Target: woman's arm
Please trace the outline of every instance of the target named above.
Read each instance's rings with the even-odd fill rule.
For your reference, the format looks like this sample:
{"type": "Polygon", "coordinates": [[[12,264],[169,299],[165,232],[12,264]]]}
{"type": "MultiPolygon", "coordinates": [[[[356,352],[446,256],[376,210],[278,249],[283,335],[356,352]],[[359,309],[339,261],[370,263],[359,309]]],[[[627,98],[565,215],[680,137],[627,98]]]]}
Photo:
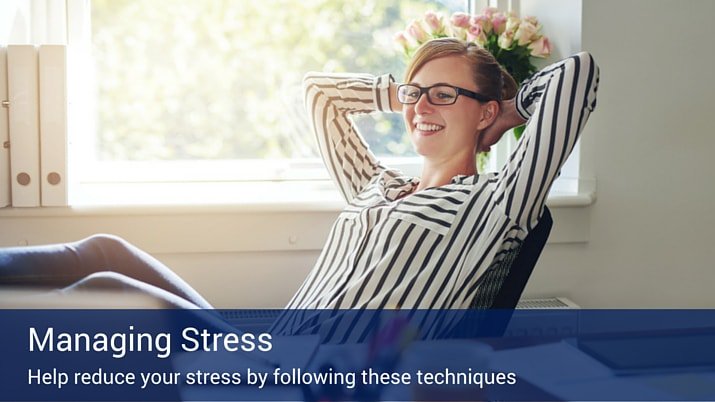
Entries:
{"type": "Polygon", "coordinates": [[[310,117],[313,130],[316,135],[321,155],[330,174],[346,201],[350,202],[376,174],[385,169],[369,149],[350,117],[352,114],[367,113],[375,111],[391,111],[391,102],[390,89],[392,80],[389,75],[377,77],[364,74],[344,74],[310,73],[304,78],[305,103],[310,117]]]}
{"type": "Polygon", "coordinates": [[[505,213],[520,225],[530,230],[538,220],[550,188],[574,146],[591,112],[595,109],[599,74],[598,67],[590,54],[583,52],[551,65],[537,73],[522,86],[514,100],[512,112],[517,112],[524,120],[528,120],[524,133],[514,151],[500,173],[500,181],[495,195],[495,200],[505,213]]]}

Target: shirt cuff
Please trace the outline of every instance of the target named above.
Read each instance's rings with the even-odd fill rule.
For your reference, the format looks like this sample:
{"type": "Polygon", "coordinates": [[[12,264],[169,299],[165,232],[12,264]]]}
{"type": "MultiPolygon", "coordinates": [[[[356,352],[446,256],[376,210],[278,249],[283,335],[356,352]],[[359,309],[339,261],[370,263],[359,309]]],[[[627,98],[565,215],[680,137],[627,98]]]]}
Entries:
{"type": "Polygon", "coordinates": [[[390,107],[390,84],[394,82],[394,78],[389,74],[385,74],[376,78],[373,85],[374,91],[374,100],[376,107],[378,111],[387,112],[393,112],[390,107]]]}

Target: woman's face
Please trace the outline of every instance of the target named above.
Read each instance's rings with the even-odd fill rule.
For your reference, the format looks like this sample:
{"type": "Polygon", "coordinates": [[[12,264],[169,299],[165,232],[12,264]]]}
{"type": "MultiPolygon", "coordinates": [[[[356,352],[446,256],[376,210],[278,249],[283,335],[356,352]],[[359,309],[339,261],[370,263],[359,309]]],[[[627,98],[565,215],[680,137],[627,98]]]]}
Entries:
{"type": "MultiPolygon", "coordinates": [[[[458,158],[475,158],[478,131],[485,127],[479,127],[484,107],[481,103],[464,95],[459,95],[455,103],[450,105],[433,105],[429,103],[426,94],[422,94],[417,103],[403,106],[403,116],[416,152],[427,158],[438,162],[458,158]]],[[[476,92],[480,91],[472,77],[472,71],[467,61],[457,55],[430,60],[414,75],[410,83],[424,88],[437,84],[446,84],[476,92]]]]}

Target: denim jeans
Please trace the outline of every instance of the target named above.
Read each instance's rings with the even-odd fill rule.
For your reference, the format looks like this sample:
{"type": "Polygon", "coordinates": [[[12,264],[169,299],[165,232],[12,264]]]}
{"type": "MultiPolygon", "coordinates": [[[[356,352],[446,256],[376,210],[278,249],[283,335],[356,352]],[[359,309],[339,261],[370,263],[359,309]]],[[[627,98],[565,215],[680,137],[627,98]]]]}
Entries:
{"type": "Polygon", "coordinates": [[[212,306],[189,285],[170,269],[153,257],[119,237],[108,235],[95,235],[76,242],[62,244],[22,247],[0,248],[0,290],[4,286],[60,289],[65,292],[86,288],[110,288],[114,290],[139,291],[157,298],[171,307],[212,309],[212,306]]]}

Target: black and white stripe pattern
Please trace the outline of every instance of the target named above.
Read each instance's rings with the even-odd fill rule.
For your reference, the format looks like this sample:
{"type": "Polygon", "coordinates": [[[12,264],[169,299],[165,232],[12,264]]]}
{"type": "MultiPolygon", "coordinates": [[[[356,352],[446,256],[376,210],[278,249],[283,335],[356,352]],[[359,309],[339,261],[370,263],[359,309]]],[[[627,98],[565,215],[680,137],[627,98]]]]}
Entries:
{"type": "MultiPolygon", "coordinates": [[[[517,110],[528,122],[523,137],[501,172],[467,177],[457,175],[449,185],[424,190],[401,198],[403,194],[411,192],[420,180],[382,166],[371,152],[350,118],[355,114],[389,110],[389,76],[374,77],[367,75],[313,73],[305,77],[305,101],[326,166],[348,204],[334,225],[319,260],[289,304],[287,309],[370,309],[393,308],[446,309],[467,308],[479,290],[480,280],[488,267],[521,242],[540,216],[549,188],[572,149],[590,113],[595,108],[598,79],[598,69],[589,53],[580,53],[537,72],[517,94],[517,110]]],[[[274,328],[280,330],[301,321],[302,331],[311,328],[310,319],[292,314],[292,323],[279,320],[274,328]]]]}

